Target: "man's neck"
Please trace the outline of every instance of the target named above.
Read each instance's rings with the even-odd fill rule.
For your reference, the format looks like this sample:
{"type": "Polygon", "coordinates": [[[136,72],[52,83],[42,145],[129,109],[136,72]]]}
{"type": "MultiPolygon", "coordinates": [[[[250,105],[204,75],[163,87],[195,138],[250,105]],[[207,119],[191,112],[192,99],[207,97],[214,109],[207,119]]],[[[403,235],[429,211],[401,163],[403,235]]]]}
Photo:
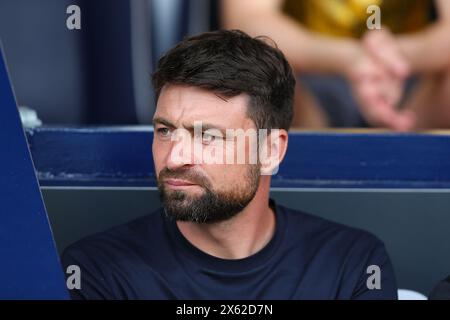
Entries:
{"type": "Polygon", "coordinates": [[[201,224],[190,222],[177,222],[178,227],[183,236],[196,247],[204,252],[216,257],[226,259],[240,259],[245,258],[259,251],[271,240],[275,230],[275,214],[269,206],[269,199],[268,192],[263,188],[259,188],[255,196],[246,208],[231,219],[223,222],[211,224],[201,224]]]}

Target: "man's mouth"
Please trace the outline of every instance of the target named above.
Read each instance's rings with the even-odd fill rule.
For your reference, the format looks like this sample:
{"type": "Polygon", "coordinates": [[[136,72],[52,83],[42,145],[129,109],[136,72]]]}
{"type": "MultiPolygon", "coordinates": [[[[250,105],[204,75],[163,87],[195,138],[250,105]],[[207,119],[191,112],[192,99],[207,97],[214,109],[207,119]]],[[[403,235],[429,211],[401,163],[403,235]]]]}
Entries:
{"type": "Polygon", "coordinates": [[[195,186],[198,186],[198,184],[196,184],[187,180],[179,179],[166,179],[164,181],[167,186],[173,189],[183,189],[195,186]]]}

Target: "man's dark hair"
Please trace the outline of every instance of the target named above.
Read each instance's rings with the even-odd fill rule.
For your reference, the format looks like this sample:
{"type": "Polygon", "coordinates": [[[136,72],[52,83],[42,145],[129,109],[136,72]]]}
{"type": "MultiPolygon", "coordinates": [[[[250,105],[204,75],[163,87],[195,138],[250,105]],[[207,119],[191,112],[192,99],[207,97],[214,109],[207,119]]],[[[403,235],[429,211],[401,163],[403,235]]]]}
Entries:
{"type": "Polygon", "coordinates": [[[253,120],[258,129],[289,129],[293,115],[293,100],[295,81],[291,67],[281,51],[277,48],[268,44],[263,37],[253,38],[238,30],[223,30],[204,33],[184,40],[164,55],[159,61],[157,69],[153,76],[153,83],[157,99],[164,84],[183,84],[207,89],[225,97],[233,97],[245,92],[250,98],[247,113],[248,117],[253,120]]]}

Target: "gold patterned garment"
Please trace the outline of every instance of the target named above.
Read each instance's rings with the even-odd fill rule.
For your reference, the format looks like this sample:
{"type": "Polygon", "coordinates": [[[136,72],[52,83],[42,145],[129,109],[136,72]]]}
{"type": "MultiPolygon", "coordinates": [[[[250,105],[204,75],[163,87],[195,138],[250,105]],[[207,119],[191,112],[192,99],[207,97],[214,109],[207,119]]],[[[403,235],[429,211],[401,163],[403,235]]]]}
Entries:
{"type": "Polygon", "coordinates": [[[284,7],[284,11],[311,30],[317,32],[329,35],[352,37],[361,37],[367,30],[366,20],[371,14],[367,12],[367,8],[371,5],[378,5],[381,9],[381,24],[387,26],[395,33],[404,33],[413,32],[422,29],[430,22],[430,18],[433,6],[433,0],[286,0],[284,7]]]}

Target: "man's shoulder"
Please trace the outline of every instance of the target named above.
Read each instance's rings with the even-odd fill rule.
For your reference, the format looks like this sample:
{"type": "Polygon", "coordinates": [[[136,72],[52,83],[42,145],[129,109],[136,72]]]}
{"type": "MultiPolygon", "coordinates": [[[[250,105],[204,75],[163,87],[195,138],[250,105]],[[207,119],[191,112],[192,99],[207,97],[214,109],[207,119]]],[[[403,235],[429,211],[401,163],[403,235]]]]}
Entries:
{"type": "Polygon", "coordinates": [[[277,206],[283,210],[286,216],[286,220],[288,224],[288,228],[292,234],[309,242],[321,242],[338,247],[347,246],[359,246],[368,249],[369,247],[373,248],[385,245],[383,243],[380,239],[370,232],[359,228],[349,226],[302,211],[280,206],[277,206]]]}
{"type": "Polygon", "coordinates": [[[130,276],[137,277],[141,274],[149,271],[148,266],[157,266],[161,258],[160,252],[168,251],[161,239],[164,235],[164,214],[161,209],[132,221],[84,238],[72,244],[65,249],[61,258],[64,269],[70,266],[78,266],[81,272],[82,290],[74,290],[70,292],[74,299],[107,299],[124,298],[123,291],[130,276]]]}
{"type": "Polygon", "coordinates": [[[125,254],[129,252],[143,250],[142,246],[150,245],[157,242],[157,238],[163,236],[163,213],[161,208],[151,213],[143,216],[126,223],[113,227],[105,231],[99,232],[81,239],[68,246],[64,251],[63,256],[74,255],[92,256],[105,255],[117,255],[123,253],[125,254]]]}
{"type": "Polygon", "coordinates": [[[290,236],[290,244],[289,249],[296,248],[302,258],[308,261],[314,273],[318,270],[328,270],[320,273],[321,280],[325,275],[341,279],[341,284],[346,284],[339,288],[340,297],[347,299],[396,299],[397,295],[396,281],[391,262],[384,244],[380,239],[368,231],[348,226],[306,213],[290,209],[284,208],[288,222],[287,232],[290,236]],[[382,290],[367,290],[367,278],[376,272],[381,276],[382,290]]]}

